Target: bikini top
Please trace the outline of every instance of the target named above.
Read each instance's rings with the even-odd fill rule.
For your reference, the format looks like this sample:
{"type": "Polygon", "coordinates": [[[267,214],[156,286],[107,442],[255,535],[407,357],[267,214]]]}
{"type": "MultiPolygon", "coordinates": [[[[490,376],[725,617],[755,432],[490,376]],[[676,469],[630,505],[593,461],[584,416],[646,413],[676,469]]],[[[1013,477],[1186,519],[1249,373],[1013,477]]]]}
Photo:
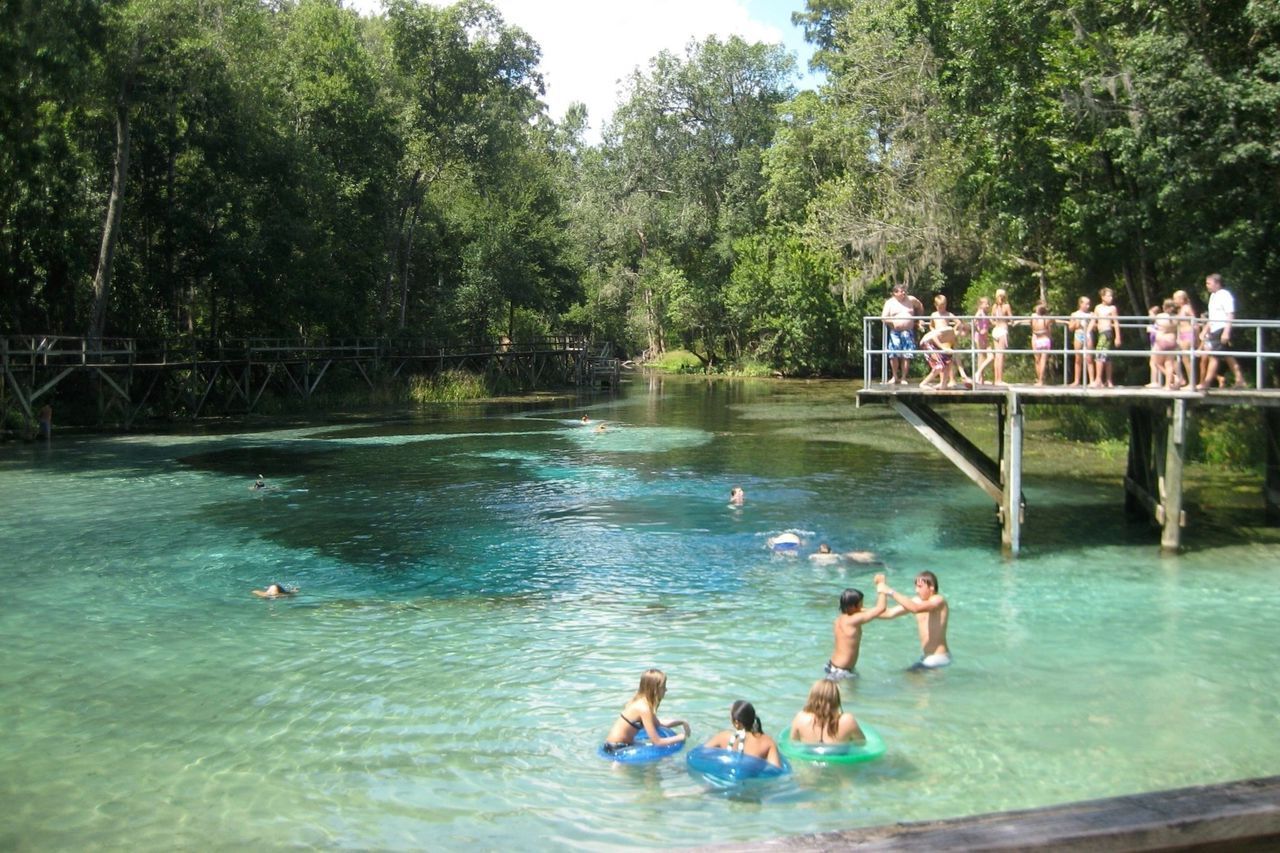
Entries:
{"type": "Polygon", "coordinates": [[[637,731],[641,730],[644,728],[642,720],[638,720],[634,721],[627,719],[624,715],[620,713],[620,717],[637,731]]]}

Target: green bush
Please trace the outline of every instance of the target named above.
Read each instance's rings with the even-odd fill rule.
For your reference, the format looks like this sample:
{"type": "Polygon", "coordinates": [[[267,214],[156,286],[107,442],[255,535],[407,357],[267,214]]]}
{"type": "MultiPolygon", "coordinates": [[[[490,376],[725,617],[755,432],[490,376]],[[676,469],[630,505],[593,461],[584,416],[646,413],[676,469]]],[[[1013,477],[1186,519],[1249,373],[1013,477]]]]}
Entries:
{"type": "Polygon", "coordinates": [[[451,369],[432,375],[416,375],[410,378],[410,398],[417,403],[442,402],[461,402],[482,399],[494,396],[485,377],[463,370],[451,369]]]}
{"type": "Polygon", "coordinates": [[[1215,466],[1242,468],[1256,467],[1264,463],[1266,435],[1262,419],[1256,410],[1240,408],[1201,409],[1192,421],[1192,428],[1188,443],[1188,451],[1191,458],[1215,466]]]}
{"type": "Polygon", "coordinates": [[[655,368],[666,372],[679,373],[700,373],[704,371],[704,365],[695,355],[685,350],[669,350],[650,365],[655,368]]]}

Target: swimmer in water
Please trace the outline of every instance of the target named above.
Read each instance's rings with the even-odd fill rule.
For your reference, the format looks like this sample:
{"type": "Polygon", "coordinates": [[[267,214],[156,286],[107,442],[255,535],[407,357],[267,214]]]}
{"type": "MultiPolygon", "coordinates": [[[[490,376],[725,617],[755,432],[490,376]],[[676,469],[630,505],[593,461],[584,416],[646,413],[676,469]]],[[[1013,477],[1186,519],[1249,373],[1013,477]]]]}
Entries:
{"type": "Polygon", "coordinates": [[[298,587],[287,588],[278,583],[272,583],[262,590],[256,589],[252,590],[253,594],[261,598],[274,598],[295,595],[298,591],[298,587]]]}
{"type": "Polygon", "coordinates": [[[930,571],[922,571],[916,576],[915,585],[916,595],[910,598],[892,589],[887,583],[883,575],[876,575],[877,593],[891,597],[896,605],[883,612],[881,618],[892,619],[909,612],[915,616],[922,649],[921,659],[910,669],[933,669],[948,666],[952,661],[947,643],[946,632],[949,615],[949,607],[944,597],[940,594],[936,575],[930,571]]]}
{"type": "Polygon", "coordinates": [[[596,433],[603,433],[607,431],[605,423],[600,423],[595,430],[596,433]]]}
{"type": "Polygon", "coordinates": [[[740,487],[736,486],[731,489],[730,504],[736,506],[742,506],[745,501],[745,495],[744,490],[740,487]]]}
{"type": "Polygon", "coordinates": [[[883,574],[877,574],[873,580],[877,585],[877,597],[875,605],[869,610],[862,609],[863,593],[859,590],[851,588],[843,590],[839,602],[840,614],[833,623],[834,649],[824,667],[825,678],[834,682],[857,676],[855,670],[859,655],[864,625],[885,613],[887,600],[887,588],[882,589],[885,578],[883,574]]]}
{"type": "Polygon", "coordinates": [[[822,564],[830,564],[839,562],[842,558],[840,554],[833,552],[829,545],[823,541],[818,547],[817,551],[809,556],[809,560],[822,564]]]}
{"type": "Polygon", "coordinates": [[[254,491],[259,491],[267,488],[267,484],[266,484],[262,474],[259,474],[256,480],[249,488],[254,491]]]}
{"type": "Polygon", "coordinates": [[[802,542],[798,534],[788,532],[779,534],[774,537],[770,537],[767,541],[768,547],[776,553],[795,557],[802,542]]]}
{"type": "Polygon", "coordinates": [[[590,423],[590,420],[588,416],[584,414],[581,418],[581,423],[586,424],[590,423]]]}

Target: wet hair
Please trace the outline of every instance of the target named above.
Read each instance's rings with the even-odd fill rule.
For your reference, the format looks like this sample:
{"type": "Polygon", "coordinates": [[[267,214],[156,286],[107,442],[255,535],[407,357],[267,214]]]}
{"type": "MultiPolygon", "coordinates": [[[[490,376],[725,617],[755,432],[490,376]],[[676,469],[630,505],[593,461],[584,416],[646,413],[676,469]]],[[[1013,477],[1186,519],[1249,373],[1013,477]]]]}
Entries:
{"type": "Polygon", "coordinates": [[[926,570],[921,572],[917,575],[917,580],[924,579],[936,593],[939,589],[938,579],[935,574],[931,571],[926,570]]]}
{"type": "Polygon", "coordinates": [[[863,600],[864,596],[860,590],[852,588],[846,588],[842,593],[840,599],[840,609],[842,613],[848,613],[854,610],[860,606],[863,600]]]}
{"type": "Polygon", "coordinates": [[[842,709],[840,692],[836,682],[824,678],[814,683],[809,692],[803,711],[812,714],[820,729],[825,729],[828,734],[834,736],[837,732],[842,709]]]}
{"type": "Polygon", "coordinates": [[[752,704],[745,700],[736,700],[731,708],[731,718],[734,723],[740,725],[746,731],[756,734],[763,734],[763,727],[752,704]]]}
{"type": "Polygon", "coordinates": [[[651,709],[655,711],[660,703],[662,696],[662,691],[665,687],[667,678],[664,672],[656,668],[652,668],[647,670],[642,674],[638,688],[634,698],[644,698],[649,704],[651,709]]]}
{"type": "Polygon", "coordinates": [[[831,547],[826,543],[824,542],[819,545],[818,549],[818,553],[827,554],[831,553],[831,547]]]}

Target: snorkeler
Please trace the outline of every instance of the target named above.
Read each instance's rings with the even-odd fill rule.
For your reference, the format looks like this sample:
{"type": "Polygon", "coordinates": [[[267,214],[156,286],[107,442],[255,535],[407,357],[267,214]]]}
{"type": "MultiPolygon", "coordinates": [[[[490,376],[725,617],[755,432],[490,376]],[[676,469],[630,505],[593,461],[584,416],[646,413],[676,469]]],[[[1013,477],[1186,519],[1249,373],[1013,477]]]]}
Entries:
{"type": "Polygon", "coordinates": [[[278,583],[271,583],[264,589],[256,589],[252,590],[254,595],[262,598],[274,598],[295,595],[298,591],[298,587],[285,587],[278,583]]]}

